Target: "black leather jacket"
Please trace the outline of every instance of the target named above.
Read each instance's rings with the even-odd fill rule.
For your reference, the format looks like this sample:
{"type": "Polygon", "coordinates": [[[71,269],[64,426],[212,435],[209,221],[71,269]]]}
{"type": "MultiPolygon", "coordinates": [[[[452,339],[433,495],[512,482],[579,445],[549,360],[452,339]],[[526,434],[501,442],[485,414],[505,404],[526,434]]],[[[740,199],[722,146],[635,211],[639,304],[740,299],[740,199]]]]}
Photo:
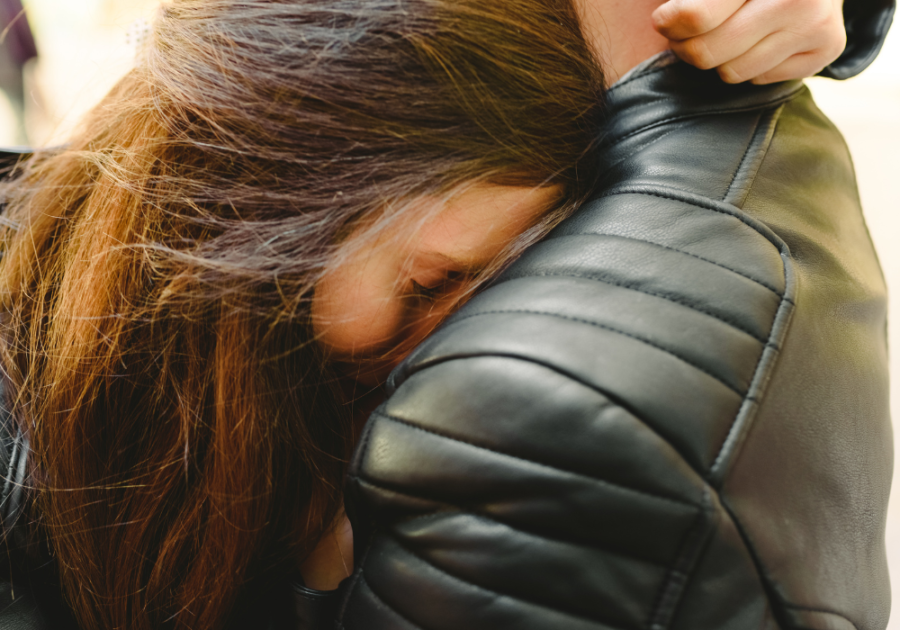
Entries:
{"type": "Polygon", "coordinates": [[[353,463],[347,501],[361,559],[345,591],[337,626],[346,630],[627,630],[757,630],[762,629],[879,630],[887,626],[890,598],[884,540],[892,461],[888,392],[885,284],[860,209],[850,157],[839,133],[815,106],[803,83],[728,86],[708,73],[680,63],[639,73],[610,90],[603,193],[521,258],[498,281],[459,311],[391,376],[389,400],[370,419],[353,463]]]}
{"type": "MultiPolygon", "coordinates": [[[[633,76],[610,91],[604,193],[535,248],[421,347],[392,377],[393,395],[369,422],[353,466],[347,499],[356,537],[358,569],[339,592],[331,595],[291,587],[287,627],[355,630],[654,629],[726,630],[776,628],[871,630],[885,627],[889,607],[883,529],[891,466],[887,397],[884,284],[860,212],[850,160],[840,136],[815,108],[802,84],[725,86],[712,74],[679,64],[633,76]]],[[[878,53],[893,11],[893,0],[846,1],[849,48],[824,74],[842,79],[862,70],[878,53]]],[[[24,584],[0,583],[0,629],[63,628],[47,609],[55,599],[50,579],[36,607],[24,584]]],[[[15,539],[24,441],[10,433],[0,449],[0,464],[9,478],[0,501],[8,541],[15,539]]]]}

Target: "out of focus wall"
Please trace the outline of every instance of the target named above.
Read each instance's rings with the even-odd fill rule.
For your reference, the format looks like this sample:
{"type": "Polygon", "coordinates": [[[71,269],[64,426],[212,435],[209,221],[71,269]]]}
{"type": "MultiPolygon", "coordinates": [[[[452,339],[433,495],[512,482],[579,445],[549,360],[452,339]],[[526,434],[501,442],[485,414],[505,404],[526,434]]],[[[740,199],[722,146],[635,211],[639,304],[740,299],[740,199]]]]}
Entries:
{"type": "MultiPolygon", "coordinates": [[[[132,65],[135,54],[132,32],[140,19],[150,20],[158,4],[158,0],[24,0],[37,40],[40,56],[27,73],[28,105],[27,126],[31,145],[50,145],[64,141],[84,112],[100,99],[132,65]]],[[[896,27],[877,62],[861,76],[845,83],[812,78],[809,83],[821,108],[832,118],[845,135],[857,167],[860,190],[873,237],[879,251],[889,285],[894,289],[891,300],[891,337],[893,349],[893,413],[895,420],[895,442],[900,452],[900,25],[896,27]]],[[[889,630],[900,630],[900,466],[897,467],[888,525],[888,545],[894,585],[895,612],[889,630]]],[[[0,95],[0,146],[13,144],[12,110],[0,95]]]]}
{"type": "MultiPolygon", "coordinates": [[[[86,111],[101,98],[133,64],[136,48],[130,32],[139,26],[139,20],[150,20],[159,4],[159,0],[22,0],[37,41],[39,56],[26,71],[27,110],[26,121],[30,144],[45,146],[63,142],[86,111]]],[[[12,112],[5,98],[0,95],[0,145],[12,143],[14,135],[8,121],[12,112]]]]}

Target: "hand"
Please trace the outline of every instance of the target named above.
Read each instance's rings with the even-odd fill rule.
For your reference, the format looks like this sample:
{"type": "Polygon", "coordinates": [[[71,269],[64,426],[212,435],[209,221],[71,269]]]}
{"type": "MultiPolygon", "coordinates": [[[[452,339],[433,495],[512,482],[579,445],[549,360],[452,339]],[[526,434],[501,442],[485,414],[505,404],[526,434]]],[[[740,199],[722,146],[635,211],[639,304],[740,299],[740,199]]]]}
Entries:
{"type": "Polygon", "coordinates": [[[843,0],[668,0],[653,13],[653,27],[670,41],[672,50],[683,60],[702,69],[716,68],[722,79],[729,83],[751,82],[763,84],[812,76],[836,59],[844,49],[846,40],[842,9],[843,0]]]}
{"type": "Polygon", "coordinates": [[[352,528],[349,521],[342,512],[336,520],[332,528],[326,533],[313,551],[303,562],[300,567],[300,572],[306,586],[311,589],[323,591],[330,591],[338,588],[340,582],[351,574],[353,569],[353,541],[352,528]]]}

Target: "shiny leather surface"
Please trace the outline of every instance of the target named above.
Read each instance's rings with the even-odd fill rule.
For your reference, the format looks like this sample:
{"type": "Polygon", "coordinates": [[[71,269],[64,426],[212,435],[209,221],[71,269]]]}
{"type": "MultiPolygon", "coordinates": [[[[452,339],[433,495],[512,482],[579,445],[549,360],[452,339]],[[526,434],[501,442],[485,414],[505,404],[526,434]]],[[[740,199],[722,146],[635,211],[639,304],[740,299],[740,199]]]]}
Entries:
{"type": "Polygon", "coordinates": [[[22,592],[16,593],[9,582],[0,583],[0,627],[4,630],[44,630],[47,626],[41,616],[37,607],[28,594],[22,592]]]}
{"type": "Polygon", "coordinates": [[[843,9],[845,24],[848,35],[847,47],[839,58],[819,74],[836,79],[846,79],[856,75],[869,66],[878,54],[893,19],[896,7],[896,0],[844,0],[843,9]],[[873,41],[878,44],[873,46],[873,41]]]}
{"type": "MultiPolygon", "coordinates": [[[[767,157],[787,127],[779,121],[809,99],[795,85],[766,87],[762,104],[752,88],[721,88],[706,79],[672,83],[648,86],[644,77],[613,93],[608,150],[610,186],[620,185],[558,230],[558,240],[525,257],[494,292],[513,310],[518,288],[547,300],[561,293],[573,311],[531,316],[466,311],[491,326],[470,341],[500,333],[491,345],[438,353],[449,327],[397,374],[393,399],[371,423],[357,463],[351,501],[362,559],[334,624],[329,618],[339,593],[289,592],[277,614],[261,609],[259,627],[364,630],[407,628],[623,628],[633,627],[706,629],[879,628],[886,617],[884,564],[878,525],[890,455],[881,447],[868,467],[856,459],[886,432],[882,417],[883,347],[873,331],[883,314],[881,286],[863,287],[855,299],[833,303],[828,292],[806,298],[843,316],[827,324],[817,317],[786,337],[791,353],[758,350],[787,331],[788,300],[800,277],[840,293],[872,277],[874,262],[862,232],[848,164],[834,158],[846,152],[818,114],[792,123],[801,141],[775,162],[767,157]],[[797,153],[812,171],[820,161],[839,177],[807,203],[805,218],[794,226],[780,195],[786,188],[792,203],[814,186],[792,174],[797,153]],[[834,390],[842,391],[846,424],[839,429],[781,411],[801,403],[833,421],[834,390]],[[772,381],[763,409],[745,389],[765,386],[751,363],[754,347],[772,381]],[[873,371],[874,386],[857,389],[861,375],[845,380],[844,359],[855,369],[873,371]],[[858,316],[858,328],[846,338],[847,357],[821,339],[843,335],[858,316]],[[675,187],[681,201],[623,186],[675,187]],[[824,235],[817,211],[839,192],[824,235]],[[812,148],[803,145],[806,126],[826,128],[812,148]],[[619,315],[589,308],[583,296],[617,306],[619,315]],[[516,354],[531,341],[547,356],[516,354]],[[807,250],[832,264],[805,264],[807,250]],[[872,361],[853,362],[874,344],[872,361]],[[566,346],[582,358],[567,366],[566,346]],[[729,412],[743,419],[725,431],[729,412]],[[846,220],[852,234],[834,240],[846,220]],[[795,239],[788,264],[781,248],[795,239]],[[804,467],[809,458],[816,463],[814,480],[804,467]],[[544,267],[552,259],[566,280],[544,267]],[[842,257],[854,253],[862,259],[847,266],[842,257]],[[826,492],[800,493],[805,483],[826,492]],[[866,517],[849,514],[848,501],[866,517]],[[547,326],[547,318],[570,326],[547,326]],[[684,337],[662,335],[674,328],[684,337]]],[[[821,74],[843,79],[862,71],[877,55],[893,15],[895,0],[845,0],[848,50],[821,74]]],[[[56,614],[50,623],[23,583],[0,582],[0,630],[75,627],[56,614]]],[[[24,502],[12,492],[24,477],[22,436],[4,432],[0,460],[7,481],[0,500],[8,545],[20,534],[14,525],[24,502]]],[[[24,152],[0,150],[0,177],[10,172],[24,152]]],[[[42,586],[42,601],[58,596],[42,586]]],[[[469,308],[497,308],[481,300],[469,308]]]]}
{"type": "Polygon", "coordinates": [[[293,614],[287,621],[285,628],[316,629],[330,629],[338,608],[341,592],[337,590],[333,591],[320,591],[308,588],[298,583],[291,583],[290,588],[290,599],[293,604],[292,610],[293,614]]]}
{"type": "Polygon", "coordinates": [[[860,210],[852,166],[843,140],[798,81],[770,86],[722,85],[714,74],[678,64],[639,75],[611,89],[604,141],[605,191],[516,262],[505,275],[456,314],[392,374],[390,399],[370,418],[353,464],[347,501],[361,558],[337,620],[344,630],[491,630],[600,629],[747,630],[787,628],[818,630],[883,630],[891,607],[883,536],[892,465],[888,400],[885,285],[860,210]]]}

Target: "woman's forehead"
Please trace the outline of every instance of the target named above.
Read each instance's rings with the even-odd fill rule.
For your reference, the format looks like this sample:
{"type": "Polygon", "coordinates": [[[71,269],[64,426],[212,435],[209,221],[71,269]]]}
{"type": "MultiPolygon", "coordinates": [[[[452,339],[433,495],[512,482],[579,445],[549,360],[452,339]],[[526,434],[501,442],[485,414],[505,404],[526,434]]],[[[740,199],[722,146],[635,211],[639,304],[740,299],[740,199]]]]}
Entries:
{"type": "Polygon", "coordinates": [[[426,253],[454,266],[457,271],[464,271],[484,267],[517,236],[540,220],[558,198],[560,191],[555,187],[520,187],[479,185],[449,199],[415,232],[409,235],[410,244],[414,250],[426,253]]]}

